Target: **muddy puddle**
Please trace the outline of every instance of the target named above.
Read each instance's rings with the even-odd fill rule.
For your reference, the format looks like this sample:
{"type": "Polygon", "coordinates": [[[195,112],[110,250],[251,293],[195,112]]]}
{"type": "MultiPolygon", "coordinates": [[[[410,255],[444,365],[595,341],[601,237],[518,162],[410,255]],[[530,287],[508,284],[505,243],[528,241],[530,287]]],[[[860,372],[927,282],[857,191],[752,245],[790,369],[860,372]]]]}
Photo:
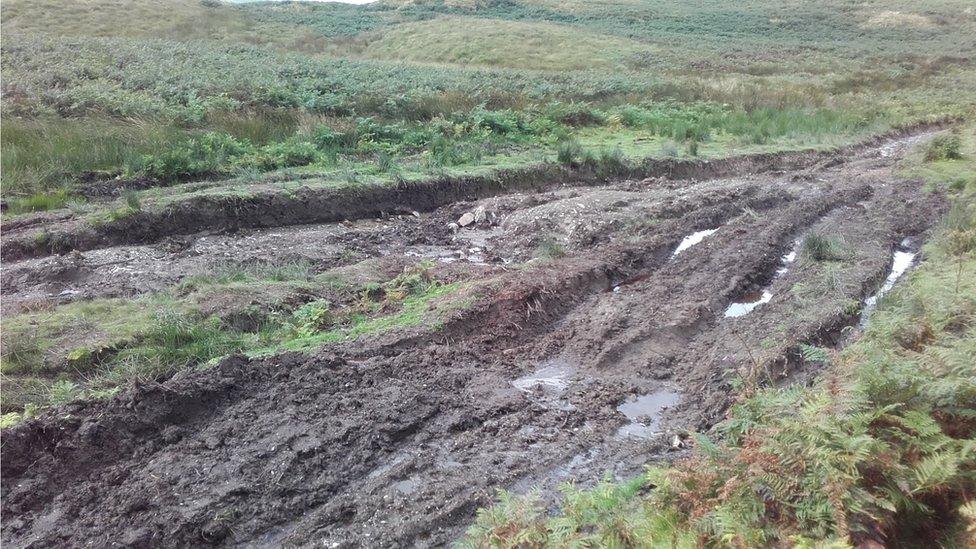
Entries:
{"type": "Polygon", "coordinates": [[[672,258],[676,257],[683,252],[692,247],[702,242],[705,238],[714,233],[719,229],[717,228],[709,229],[695,232],[685,237],[679,244],[672,254],[672,258]]]}
{"type": "MultiPolygon", "coordinates": [[[[414,246],[404,252],[404,256],[436,261],[442,263],[467,262],[472,264],[487,265],[489,261],[484,249],[477,247],[456,249],[440,246],[428,246],[414,246]]],[[[388,252],[383,255],[394,255],[394,252],[388,252]]]]}
{"type": "Polygon", "coordinates": [[[566,390],[570,386],[575,370],[563,361],[554,360],[546,363],[536,371],[516,379],[510,383],[516,388],[527,395],[529,399],[559,410],[570,411],[575,409],[574,405],[561,397],[566,390]]]}
{"type": "Polygon", "coordinates": [[[625,415],[631,421],[619,429],[616,434],[618,438],[628,438],[647,439],[659,433],[662,413],[667,409],[679,403],[681,398],[677,392],[662,389],[654,392],[630,398],[617,406],[617,411],[625,415]]]}
{"type": "MultiPolygon", "coordinates": [[[[486,265],[490,263],[511,263],[511,258],[499,258],[489,250],[489,241],[502,235],[504,231],[499,226],[488,229],[463,229],[454,236],[451,245],[425,244],[409,245],[402,253],[409,257],[415,257],[444,263],[465,262],[482,265],[486,265]]],[[[390,247],[382,250],[383,255],[389,255],[399,253],[398,248],[390,247]]]]}
{"type": "MultiPolygon", "coordinates": [[[[741,297],[741,301],[731,303],[727,308],[724,314],[725,318],[734,318],[743,316],[751,312],[760,305],[767,303],[772,299],[773,295],[770,289],[773,282],[770,282],[766,287],[760,290],[755,290],[747,293],[741,297]]],[[[789,270],[791,264],[795,262],[802,241],[798,239],[794,241],[792,249],[782,256],[780,262],[780,266],[775,272],[773,281],[785,275],[789,270]]]]}

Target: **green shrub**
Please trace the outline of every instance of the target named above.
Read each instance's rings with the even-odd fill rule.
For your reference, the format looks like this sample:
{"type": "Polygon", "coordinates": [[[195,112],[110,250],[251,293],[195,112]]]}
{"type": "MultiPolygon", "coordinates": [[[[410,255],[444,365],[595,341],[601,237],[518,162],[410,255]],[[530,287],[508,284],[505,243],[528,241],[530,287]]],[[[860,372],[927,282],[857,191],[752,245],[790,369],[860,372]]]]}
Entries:
{"type": "Polygon", "coordinates": [[[566,256],[567,254],[565,246],[553,237],[545,237],[540,241],[535,250],[534,257],[542,259],[558,259],[566,256]]]}
{"type": "Polygon", "coordinates": [[[81,388],[75,383],[69,380],[61,380],[56,382],[50,387],[49,400],[50,405],[55,406],[66,404],[82,396],[81,388]]]}
{"type": "Polygon", "coordinates": [[[590,170],[599,177],[603,178],[619,176],[627,173],[628,165],[622,153],[619,149],[603,149],[596,155],[588,152],[584,153],[581,163],[584,167],[590,170]]]}
{"type": "Polygon", "coordinates": [[[546,105],[544,112],[544,117],[555,122],[574,127],[593,126],[605,124],[607,120],[605,115],[588,104],[579,102],[571,102],[567,103],[559,102],[553,102],[546,105]]]}
{"type": "Polygon", "coordinates": [[[924,157],[925,161],[954,160],[962,159],[962,145],[960,137],[954,134],[942,134],[933,138],[926,148],[924,157]]]}
{"type": "Polygon", "coordinates": [[[433,167],[452,166],[459,165],[478,160],[481,156],[480,150],[473,144],[463,144],[456,140],[443,136],[439,136],[430,142],[427,149],[424,153],[423,163],[429,168],[433,167]]]}
{"type": "Polygon", "coordinates": [[[557,158],[558,162],[564,165],[573,165],[583,154],[583,149],[579,142],[575,140],[566,140],[559,143],[557,147],[557,158]]]}
{"type": "Polygon", "coordinates": [[[240,163],[246,167],[253,167],[263,171],[268,171],[288,167],[302,166],[312,164],[321,159],[320,152],[312,142],[290,140],[285,142],[269,144],[261,148],[256,152],[243,158],[240,163]]]}
{"type": "Polygon", "coordinates": [[[290,322],[291,330],[295,337],[307,337],[324,330],[332,325],[334,320],[330,310],[330,305],[327,301],[319,300],[304,304],[293,312],[290,322]]]}
{"type": "Polygon", "coordinates": [[[126,190],[123,196],[125,203],[130,210],[137,211],[141,211],[142,208],[138,193],[132,190],[126,190]]]}
{"type": "Polygon", "coordinates": [[[499,136],[514,135],[520,134],[525,132],[526,128],[524,116],[512,110],[504,110],[492,111],[479,108],[474,110],[469,114],[475,126],[486,129],[492,133],[499,136]]]}
{"type": "Polygon", "coordinates": [[[232,161],[249,152],[254,150],[248,141],[240,141],[225,133],[209,132],[197,138],[191,139],[169,150],[156,154],[143,157],[140,171],[146,176],[166,180],[173,180],[219,173],[232,161]]]}
{"type": "Polygon", "coordinates": [[[397,300],[402,300],[409,296],[416,296],[424,294],[437,285],[432,273],[432,264],[428,262],[422,262],[415,265],[405,268],[403,272],[393,279],[384,285],[384,294],[388,299],[397,300]]]}
{"type": "Polygon", "coordinates": [[[377,154],[376,165],[378,170],[383,173],[395,173],[399,172],[399,166],[394,156],[385,152],[381,152],[377,154]]]}
{"type": "Polygon", "coordinates": [[[320,126],[313,132],[312,141],[321,151],[337,151],[349,149],[355,146],[355,136],[351,134],[338,132],[332,128],[327,126],[320,126]]]}

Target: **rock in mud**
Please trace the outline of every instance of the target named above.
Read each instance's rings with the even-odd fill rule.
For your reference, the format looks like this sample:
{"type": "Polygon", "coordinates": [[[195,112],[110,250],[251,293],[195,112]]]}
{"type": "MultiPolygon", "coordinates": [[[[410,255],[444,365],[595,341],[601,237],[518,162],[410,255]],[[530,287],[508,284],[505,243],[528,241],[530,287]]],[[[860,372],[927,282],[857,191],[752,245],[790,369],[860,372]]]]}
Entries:
{"type": "Polygon", "coordinates": [[[458,219],[457,224],[461,227],[466,227],[475,223],[475,214],[471,212],[467,212],[458,219]]]}
{"type": "Polygon", "coordinates": [[[484,206],[480,206],[473,211],[474,218],[474,222],[480,224],[485,223],[488,219],[488,214],[484,206]]]}

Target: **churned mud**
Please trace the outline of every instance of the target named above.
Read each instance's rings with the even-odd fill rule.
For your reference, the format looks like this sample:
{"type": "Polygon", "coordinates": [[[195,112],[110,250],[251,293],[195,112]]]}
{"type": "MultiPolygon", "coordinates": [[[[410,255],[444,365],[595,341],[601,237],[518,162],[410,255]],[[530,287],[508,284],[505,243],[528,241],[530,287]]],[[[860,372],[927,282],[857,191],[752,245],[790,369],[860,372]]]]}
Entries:
{"type": "Polygon", "coordinates": [[[808,383],[819,365],[803,363],[799,345],[832,343],[912,261],[898,254],[915,252],[926,233],[945,207],[942,198],[894,175],[894,165],[925,133],[880,142],[794,169],[695,179],[654,178],[518,189],[392,213],[384,218],[295,227],[247,228],[172,236],[142,244],[91,246],[79,252],[22,259],[5,265],[2,277],[5,313],[48,303],[159,291],[224,265],[302,261],[317,271],[389,261],[432,261],[436,270],[463,272],[482,297],[438,326],[414,327],[302,353],[227,358],[212,368],[182,372],[163,384],[131,387],[110,401],[74,403],[4,432],[2,540],[13,546],[307,546],[328,547],[445,546],[460,535],[478,507],[488,504],[498,487],[550,497],[561,483],[593,484],[607,473],[621,477],[636,474],[647,461],[672,459],[685,453],[687,434],[714,426],[736,397],[735,380],[753,378],[775,383],[808,383]],[[802,240],[813,233],[838,240],[839,259],[815,262],[803,251],[802,240]]]}

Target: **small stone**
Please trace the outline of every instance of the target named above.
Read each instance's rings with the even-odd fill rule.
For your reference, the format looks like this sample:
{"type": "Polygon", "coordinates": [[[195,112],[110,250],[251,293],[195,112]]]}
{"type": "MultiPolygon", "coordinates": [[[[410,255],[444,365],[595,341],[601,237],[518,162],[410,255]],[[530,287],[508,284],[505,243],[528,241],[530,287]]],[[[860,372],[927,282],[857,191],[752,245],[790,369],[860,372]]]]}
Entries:
{"type": "Polygon", "coordinates": [[[418,218],[420,217],[420,213],[417,211],[411,211],[411,215],[416,218],[418,218]]]}
{"type": "Polygon", "coordinates": [[[480,206],[475,209],[473,214],[475,223],[481,224],[488,220],[488,215],[486,210],[484,206],[480,206]]]}
{"type": "Polygon", "coordinates": [[[670,443],[671,448],[676,449],[684,448],[684,444],[682,440],[679,435],[676,434],[672,436],[670,443]]]}
{"type": "Polygon", "coordinates": [[[448,228],[453,232],[455,232],[459,230],[460,226],[456,223],[453,222],[448,224],[448,228]]]}
{"type": "Polygon", "coordinates": [[[457,223],[460,227],[465,227],[470,225],[475,222],[475,215],[470,212],[463,214],[458,220],[457,223]]]}

